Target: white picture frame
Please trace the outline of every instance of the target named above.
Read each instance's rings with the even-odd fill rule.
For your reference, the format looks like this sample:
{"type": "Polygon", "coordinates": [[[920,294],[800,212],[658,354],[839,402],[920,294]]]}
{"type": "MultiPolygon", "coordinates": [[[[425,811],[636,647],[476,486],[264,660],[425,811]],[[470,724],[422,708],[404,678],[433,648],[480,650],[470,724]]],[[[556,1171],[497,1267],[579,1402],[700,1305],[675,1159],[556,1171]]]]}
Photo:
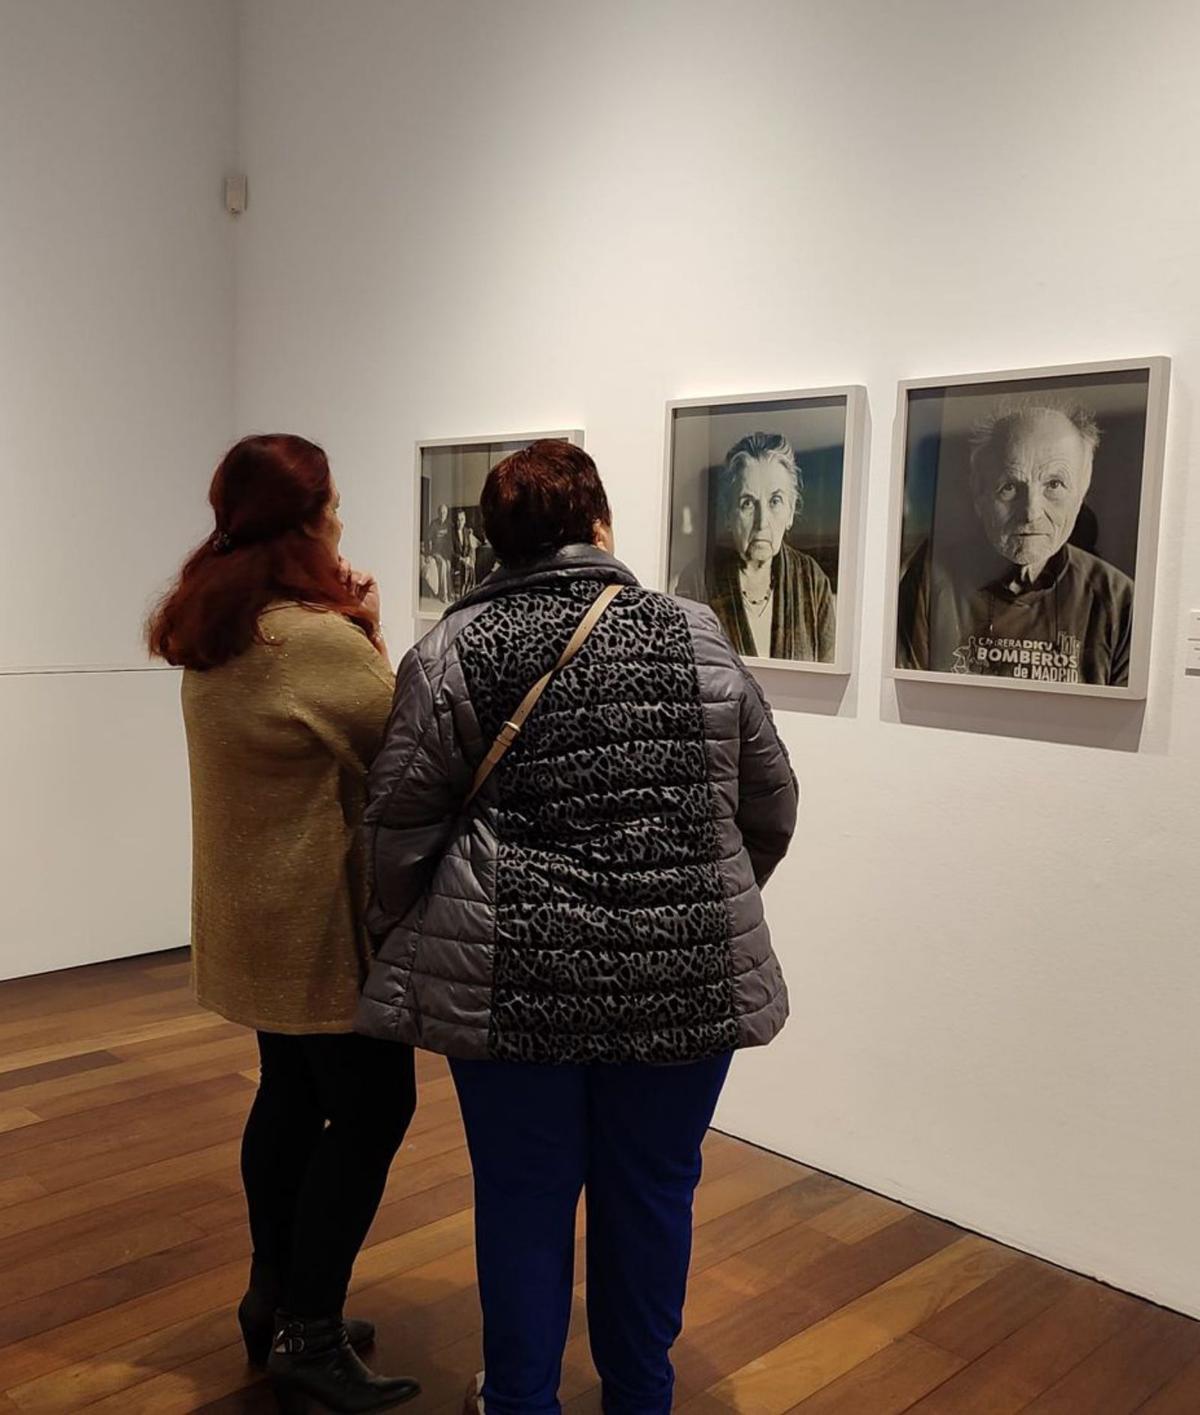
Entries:
{"type": "MultiPolygon", "coordinates": [[[[670,400],[665,407],[664,479],[659,587],[673,594],[679,558],[673,546],[677,506],[676,443],[680,415],[707,409],[717,416],[724,413],[736,414],[776,404],[802,414],[805,403],[814,410],[843,404],[840,480],[840,504],[837,515],[835,648],[828,662],[809,658],[764,657],[754,653],[742,653],[743,660],[752,668],[848,677],[853,669],[858,616],[861,494],[866,439],[867,393],[864,385],[853,384],[814,388],[728,394],[670,400]]],[[[804,453],[797,450],[797,460],[803,473],[804,453]]],[[[774,419],[765,413],[766,431],[774,419]]]]}
{"type": "Polygon", "coordinates": [[[417,440],[414,453],[414,518],[412,587],[414,619],[420,626],[437,622],[456,596],[439,599],[423,592],[430,587],[424,581],[423,560],[428,560],[423,551],[426,540],[429,509],[424,493],[429,479],[429,504],[436,505],[443,493],[434,494],[432,479],[437,473],[432,466],[433,454],[462,453],[461,461],[475,464],[463,473],[462,492],[446,504],[457,510],[465,506],[478,506],[478,497],[488,471],[506,456],[538,440],[561,440],[583,448],[584,434],[582,428],[521,433],[417,440]]]}
{"type": "MultiPolygon", "coordinates": [[[[903,380],[898,385],[890,494],[884,662],[884,675],[897,681],[1072,695],[1126,701],[1142,700],[1147,696],[1158,555],[1170,370],[1170,358],[1154,356],[1140,359],[1107,360],[903,380]],[[906,499],[910,474],[910,419],[915,395],[943,390],[965,396],[968,390],[980,389],[979,398],[999,399],[1003,385],[1011,385],[1010,392],[1034,402],[1039,391],[1067,396],[1082,388],[1082,401],[1110,375],[1145,375],[1144,430],[1136,501],[1138,516],[1132,578],[1134,585],[1128,676],[1124,684],[1001,676],[1000,672],[934,669],[899,665],[901,584],[913,550],[905,545],[906,499]],[[1042,383],[1042,389],[1029,390],[1028,385],[1042,383]]],[[[1103,449],[1104,418],[1098,418],[1103,449]]],[[[1006,638],[994,642],[1012,644],[1020,641],[1006,638]]],[[[1079,514],[1089,503],[1086,495],[1079,514]]]]}

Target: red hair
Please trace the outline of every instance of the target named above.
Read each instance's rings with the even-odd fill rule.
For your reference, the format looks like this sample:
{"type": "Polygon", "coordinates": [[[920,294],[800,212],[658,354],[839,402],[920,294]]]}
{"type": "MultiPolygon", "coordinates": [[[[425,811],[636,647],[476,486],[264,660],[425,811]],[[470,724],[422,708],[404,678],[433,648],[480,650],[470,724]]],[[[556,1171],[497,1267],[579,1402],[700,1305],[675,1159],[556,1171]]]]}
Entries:
{"type": "Polygon", "coordinates": [[[326,454],[320,447],[298,436],[276,434],[243,438],[226,455],[216,470],[208,497],[216,518],[216,532],[189,556],[176,582],[150,618],[148,634],[150,652],[173,665],[202,671],[222,665],[262,640],[258,619],[269,604],[285,601],[339,613],[359,626],[377,643],[378,626],[343,580],[336,559],[326,542],[312,535],[332,499],[333,485],[326,454]]]}

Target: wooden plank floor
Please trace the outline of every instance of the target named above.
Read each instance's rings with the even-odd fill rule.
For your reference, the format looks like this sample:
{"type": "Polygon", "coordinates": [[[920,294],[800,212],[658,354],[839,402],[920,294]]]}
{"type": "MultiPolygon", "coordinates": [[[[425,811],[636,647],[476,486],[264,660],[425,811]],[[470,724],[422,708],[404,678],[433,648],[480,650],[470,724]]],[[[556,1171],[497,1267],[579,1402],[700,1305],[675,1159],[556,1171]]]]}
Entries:
{"type": "MultiPolygon", "coordinates": [[[[186,958],[177,952],[0,984],[0,1413],[102,1411],[133,1415],[271,1411],[275,1403],[244,1362],[232,1311],[243,1285],[248,1248],[237,1168],[238,1136],[254,1086],[252,1036],[195,1008],[188,995],[186,958]]],[[[714,1133],[707,1140],[686,1330],[676,1350],[681,1415],[1011,1415],[1196,1415],[1200,1410],[1200,1324],[1015,1252],[833,1178],[714,1133]]],[[[357,1272],[351,1307],[380,1322],[379,1369],[414,1372],[426,1387],[412,1414],[457,1415],[464,1385],[479,1363],[479,1319],[473,1284],[469,1167],[449,1077],[438,1059],[421,1057],[422,1102],[357,1272]]],[[[596,1415],[600,1408],[579,1287],[562,1393],[567,1415],[596,1415]]]]}

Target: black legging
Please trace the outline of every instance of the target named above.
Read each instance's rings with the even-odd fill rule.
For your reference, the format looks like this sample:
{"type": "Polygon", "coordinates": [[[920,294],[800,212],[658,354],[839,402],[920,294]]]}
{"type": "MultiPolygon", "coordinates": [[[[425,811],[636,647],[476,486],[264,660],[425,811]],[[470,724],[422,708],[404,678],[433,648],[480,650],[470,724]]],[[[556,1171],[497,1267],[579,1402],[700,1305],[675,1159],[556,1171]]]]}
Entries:
{"type": "Polygon", "coordinates": [[[262,1078],[244,1130],[241,1159],[255,1261],[279,1277],[281,1307],[302,1318],[328,1315],[341,1311],[355,1260],[380,1204],[391,1164],[412,1118],[417,1098],[412,1048],[350,1033],[299,1035],[257,1032],[262,1078]]]}

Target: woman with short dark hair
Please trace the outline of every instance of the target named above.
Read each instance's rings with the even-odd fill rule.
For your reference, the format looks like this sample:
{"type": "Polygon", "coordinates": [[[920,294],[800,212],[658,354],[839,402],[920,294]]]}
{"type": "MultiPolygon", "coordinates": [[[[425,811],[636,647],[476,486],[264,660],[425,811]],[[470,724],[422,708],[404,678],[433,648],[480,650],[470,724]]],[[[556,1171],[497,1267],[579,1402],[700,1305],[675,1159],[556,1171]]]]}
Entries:
{"type": "Polygon", "coordinates": [[[149,634],[152,652],[184,670],[182,694],[191,770],[193,821],[193,979],[200,1004],[257,1032],[261,1081],[246,1124],[241,1157],[253,1248],[250,1284],[237,1312],[251,1363],[268,1365],[284,1402],[316,1396],[328,1410],[361,1412],[388,1409],[420,1392],[413,1380],[374,1376],[353,1352],[374,1334],[369,1322],[343,1320],[342,1309],[354,1261],[380,1202],[389,1168],[416,1106],[413,1053],[354,1034],[355,1009],[367,967],[365,862],[357,836],[367,768],[379,749],[395,686],[380,632],[376,582],[340,561],[339,499],[323,449],[297,436],[272,435],[243,438],[220,462],[209,493],[216,523],[152,618],[149,634]]]}
{"type": "Polygon", "coordinates": [[[397,713],[371,777],[366,818],[376,874],[369,926],[379,947],[358,1017],[362,1031],[449,1055],[475,1171],[478,1273],[484,1316],[485,1374],[467,1404],[490,1415],[549,1415],[560,1410],[557,1392],[571,1306],[575,1211],[582,1191],[588,1200],[588,1329],[608,1415],[667,1415],[674,1382],[668,1353],[681,1327],[700,1149],[734,1050],[771,1041],[786,1019],[787,995],[764,920],[759,890],[786,850],[796,821],[797,785],[763,699],[708,608],[645,590],[613,556],[610,506],[591,457],[563,441],[542,441],[510,457],[491,472],[481,498],[485,532],[502,564],[403,660],[397,713]]]}

